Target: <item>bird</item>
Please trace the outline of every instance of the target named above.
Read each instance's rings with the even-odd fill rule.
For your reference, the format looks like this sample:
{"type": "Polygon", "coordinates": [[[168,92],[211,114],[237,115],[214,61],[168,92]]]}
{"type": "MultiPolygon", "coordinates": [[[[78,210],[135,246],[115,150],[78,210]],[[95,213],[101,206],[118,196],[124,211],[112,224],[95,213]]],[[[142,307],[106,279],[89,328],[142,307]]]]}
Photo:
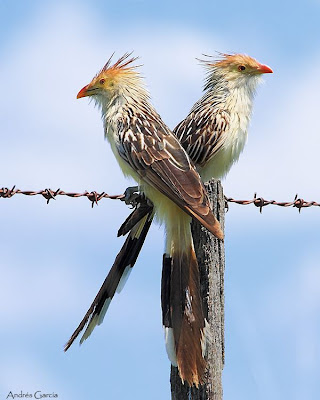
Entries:
{"type": "MultiPolygon", "coordinates": [[[[130,239],[138,236],[141,228],[148,226],[154,214],[159,221],[165,225],[166,236],[165,247],[165,262],[171,266],[168,294],[170,306],[166,313],[168,342],[171,343],[171,362],[178,367],[181,379],[191,385],[199,386],[202,382],[206,365],[203,352],[206,345],[206,323],[203,313],[200,292],[200,276],[191,233],[191,219],[196,219],[214,235],[219,239],[223,240],[223,233],[219,222],[212,212],[204,185],[192,162],[176,137],[165,124],[150,102],[150,98],[134,62],[137,58],[129,58],[131,54],[127,53],[111,65],[111,57],[90,83],[81,89],[76,98],[90,97],[101,110],[105,136],[109,142],[113,153],[124,175],[133,178],[146,198],[151,200],[153,207],[152,215],[146,214],[141,221],[132,228],[130,239]]],[[[111,299],[104,297],[105,301],[93,306],[93,310],[88,312],[66,345],[65,350],[69,348],[75,338],[86,324],[86,329],[81,340],[86,339],[96,325],[100,325],[111,299]]],[[[123,275],[117,283],[119,275],[117,270],[113,278],[114,287],[118,287],[123,275]]]]}
{"type": "Polygon", "coordinates": [[[195,165],[204,183],[213,178],[218,179],[224,178],[232,166],[238,159],[244,148],[248,134],[248,128],[252,112],[253,101],[256,90],[263,74],[273,72],[269,66],[260,63],[250,56],[243,54],[221,54],[222,58],[213,62],[211,58],[200,61],[206,69],[206,76],[203,96],[195,103],[187,117],[177,125],[173,131],[195,165]]]}

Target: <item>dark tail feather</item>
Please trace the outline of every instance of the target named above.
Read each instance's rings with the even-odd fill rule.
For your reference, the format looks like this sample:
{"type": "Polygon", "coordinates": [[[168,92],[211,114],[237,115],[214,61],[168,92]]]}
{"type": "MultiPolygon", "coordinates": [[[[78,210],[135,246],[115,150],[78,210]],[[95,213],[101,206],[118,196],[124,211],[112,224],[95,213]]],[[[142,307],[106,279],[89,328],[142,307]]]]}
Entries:
{"type": "Polygon", "coordinates": [[[80,341],[80,344],[89,337],[95,327],[96,326],[101,324],[111,301],[116,291],[120,292],[124,285],[128,276],[134,265],[140,252],[153,219],[153,210],[151,207],[151,211],[143,217],[139,219],[137,223],[132,228],[125,242],[117,256],[111,269],[101,287],[89,309],[77,328],[74,332],[65,346],[64,351],[67,351],[80,333],[86,326],[86,329],[80,341]]]}
{"type": "Polygon", "coordinates": [[[163,324],[166,331],[166,345],[169,358],[173,365],[178,367],[180,376],[183,382],[186,381],[190,386],[194,385],[198,387],[203,382],[206,365],[203,353],[204,353],[206,337],[205,330],[205,320],[202,308],[202,303],[200,293],[200,282],[198,265],[193,248],[190,248],[189,255],[186,251],[176,252],[171,256],[164,255],[163,262],[162,285],[162,292],[161,296],[162,302],[163,324]]]}
{"type": "Polygon", "coordinates": [[[123,236],[127,234],[138,222],[140,222],[145,215],[149,214],[150,218],[152,218],[151,216],[153,209],[153,204],[142,195],[140,195],[138,204],[135,208],[134,210],[128,217],[121,226],[118,231],[118,236],[123,236]]]}

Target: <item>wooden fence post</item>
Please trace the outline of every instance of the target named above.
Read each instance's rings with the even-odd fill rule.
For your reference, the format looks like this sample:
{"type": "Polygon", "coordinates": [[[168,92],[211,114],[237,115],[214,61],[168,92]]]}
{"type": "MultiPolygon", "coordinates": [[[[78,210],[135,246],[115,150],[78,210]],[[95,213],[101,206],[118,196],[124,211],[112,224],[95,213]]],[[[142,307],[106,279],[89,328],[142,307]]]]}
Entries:
{"type": "MultiPolygon", "coordinates": [[[[210,327],[211,339],[207,349],[206,357],[208,364],[206,375],[206,382],[198,388],[183,385],[179,376],[177,368],[171,366],[171,386],[172,400],[222,400],[223,396],[222,381],[222,372],[224,364],[224,275],[225,265],[224,242],[217,239],[197,222],[195,220],[192,224],[192,233],[200,271],[201,287],[203,303],[203,309],[210,327]]],[[[206,186],[214,213],[218,218],[224,231],[225,207],[225,201],[221,181],[211,180],[206,186]]]]}

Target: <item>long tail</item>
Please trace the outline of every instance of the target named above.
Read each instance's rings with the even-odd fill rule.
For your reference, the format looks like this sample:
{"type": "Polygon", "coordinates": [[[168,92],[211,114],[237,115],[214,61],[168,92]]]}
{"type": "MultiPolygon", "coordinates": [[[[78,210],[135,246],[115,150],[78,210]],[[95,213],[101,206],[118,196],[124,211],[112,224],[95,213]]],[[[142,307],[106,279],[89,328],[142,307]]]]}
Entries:
{"type": "Polygon", "coordinates": [[[130,230],[129,234],[116,258],[112,267],[95,298],[89,309],[77,328],[74,332],[65,346],[64,351],[68,350],[81,331],[86,327],[86,329],[80,340],[80,344],[89,337],[95,327],[102,323],[107,310],[113,297],[116,292],[120,293],[124,286],[134,265],[142,247],[152,222],[153,218],[153,206],[148,206],[143,213],[137,208],[133,211],[121,227],[118,233],[118,236],[126,233],[130,230]]]}
{"type": "Polygon", "coordinates": [[[181,379],[187,382],[190,386],[194,385],[198,387],[203,382],[206,365],[204,354],[206,343],[206,336],[205,332],[206,322],[203,312],[200,290],[200,278],[198,265],[193,245],[191,233],[191,218],[181,211],[173,221],[167,221],[166,253],[163,258],[163,266],[161,292],[161,298],[163,318],[163,324],[165,328],[166,344],[168,356],[172,364],[178,368],[181,379]]]}

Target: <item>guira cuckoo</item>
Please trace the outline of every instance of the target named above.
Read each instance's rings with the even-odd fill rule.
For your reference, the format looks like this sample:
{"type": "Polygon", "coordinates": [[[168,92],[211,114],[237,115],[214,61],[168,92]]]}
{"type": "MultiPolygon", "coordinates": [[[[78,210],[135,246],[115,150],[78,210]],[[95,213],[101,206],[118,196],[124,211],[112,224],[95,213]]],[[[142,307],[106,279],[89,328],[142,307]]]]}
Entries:
{"type": "MultiPolygon", "coordinates": [[[[179,141],[164,123],[151,104],[141,78],[132,63],[136,59],[130,59],[127,53],[111,66],[111,59],[94,78],[78,94],[78,98],[91,96],[101,109],[105,135],[124,175],[133,177],[146,197],[152,201],[156,217],[165,225],[166,235],[165,254],[172,268],[170,279],[170,307],[167,318],[170,323],[169,334],[175,350],[174,361],[178,367],[182,380],[198,386],[202,379],[205,367],[203,352],[205,345],[205,320],[202,309],[202,301],[200,295],[200,282],[198,266],[194,250],[191,232],[191,218],[195,218],[220,240],[224,237],[219,223],[212,212],[206,191],[199,175],[179,141]]],[[[105,301],[90,321],[82,339],[89,335],[94,325],[102,321],[109,302],[105,301]]]]}
{"type": "MultiPolygon", "coordinates": [[[[202,61],[207,71],[203,97],[193,106],[189,114],[173,131],[195,164],[204,181],[225,176],[242,151],[247,138],[247,129],[251,114],[253,97],[262,74],[273,72],[268,66],[259,63],[251,57],[239,54],[231,55],[223,54],[219,60],[210,60],[202,61]]],[[[89,321],[81,342],[88,337],[96,325],[102,322],[104,314],[101,309],[108,307],[116,290],[120,292],[134,264],[142,246],[152,221],[153,215],[153,206],[146,202],[139,203],[135,211],[131,214],[119,230],[119,235],[129,234],[98,294],[84,318],[66,346],[66,350],[89,321]]],[[[165,254],[163,267],[162,298],[163,322],[165,327],[167,350],[170,359],[173,365],[177,365],[176,348],[175,340],[172,336],[172,328],[169,316],[172,305],[168,283],[172,280],[173,265],[170,255],[165,254]]],[[[186,379],[189,384],[201,382],[201,373],[196,379],[186,379]]]]}

